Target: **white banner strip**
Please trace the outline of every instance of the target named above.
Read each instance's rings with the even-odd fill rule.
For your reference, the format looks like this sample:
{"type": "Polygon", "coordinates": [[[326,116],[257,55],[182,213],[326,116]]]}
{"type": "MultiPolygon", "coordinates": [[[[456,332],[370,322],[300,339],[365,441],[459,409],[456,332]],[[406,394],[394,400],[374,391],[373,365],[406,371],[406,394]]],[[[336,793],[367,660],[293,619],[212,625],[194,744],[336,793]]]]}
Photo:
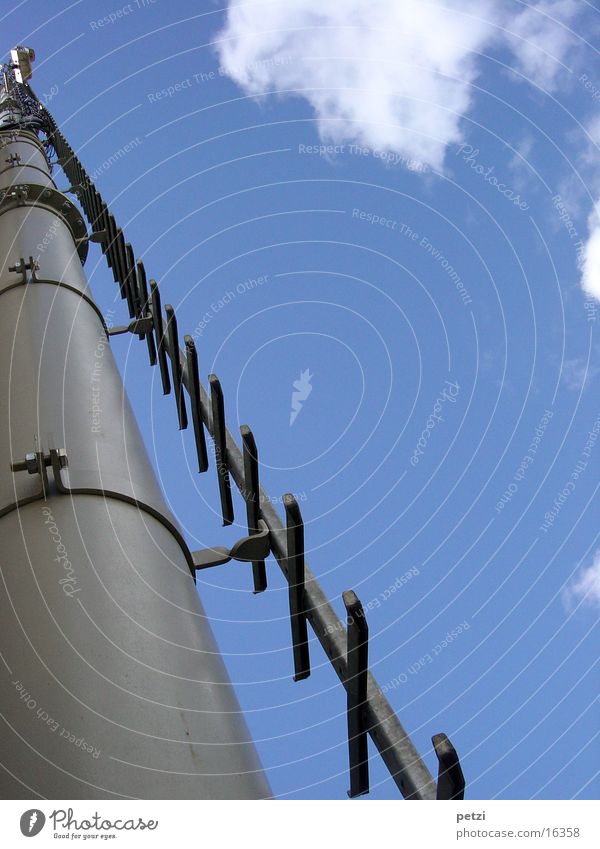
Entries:
{"type": "Polygon", "coordinates": [[[257,802],[197,801],[30,801],[0,801],[3,847],[21,846],[33,839],[33,846],[83,844],[162,847],[191,845],[228,846],[260,845],[261,849],[308,849],[308,845],[324,847],[350,843],[367,847],[386,845],[411,847],[488,846],[561,846],[576,849],[598,849],[600,845],[600,806],[597,802],[579,801],[407,802],[362,800],[351,801],[289,801],[257,802]]]}

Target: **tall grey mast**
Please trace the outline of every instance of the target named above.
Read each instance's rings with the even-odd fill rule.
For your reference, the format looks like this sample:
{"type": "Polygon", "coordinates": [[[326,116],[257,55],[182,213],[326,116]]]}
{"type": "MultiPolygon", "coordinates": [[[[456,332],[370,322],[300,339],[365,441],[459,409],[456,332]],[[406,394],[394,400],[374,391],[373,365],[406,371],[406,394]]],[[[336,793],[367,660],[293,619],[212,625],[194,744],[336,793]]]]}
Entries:
{"type": "Polygon", "coordinates": [[[87,231],[78,208],[52,180],[42,108],[26,83],[33,54],[20,47],[0,78],[0,588],[0,798],[263,798],[271,794],[195,589],[193,564],[180,532],[162,498],[113,359],[103,318],[94,302],[82,267],[88,248],[87,231]]]}
{"type": "Polygon", "coordinates": [[[436,782],[369,669],[369,630],[361,602],[351,589],[342,593],[347,622],[340,621],[305,559],[304,522],[294,495],[283,495],[285,525],[261,484],[257,447],[251,428],[241,425],[242,451],[226,425],[224,393],[217,375],[208,375],[209,391],[201,382],[196,344],[190,335],[180,348],[176,312],[168,303],[163,312],[158,284],[151,280],[77,155],[29,86],[33,51],[16,47],[0,78],[0,398],[0,447],[5,464],[0,474],[0,644],[2,747],[0,751],[0,798],[37,795],[52,798],[265,798],[270,792],[194,588],[195,573],[236,560],[248,563],[255,594],[268,587],[267,558],[271,554],[287,580],[294,682],[303,682],[311,675],[310,627],[346,692],[350,797],[369,793],[369,736],[399,790],[406,799],[463,799],[466,784],[457,752],[444,732],[431,737],[439,771],[436,782]],[[249,533],[230,549],[219,546],[191,552],[162,499],[108,346],[109,337],[130,332],[147,344],[150,366],[158,366],[164,395],[173,395],[180,430],[192,427],[200,474],[210,468],[205,431],[212,437],[223,525],[234,523],[233,481],[244,502],[249,533]],[[129,311],[130,324],[109,330],[91,296],[82,270],[90,241],[98,242],[129,311]],[[63,195],[53,182],[51,158],[55,153],[70,184],[63,195]],[[75,193],[91,229],[89,235],[78,207],[66,195],[75,193]]]}

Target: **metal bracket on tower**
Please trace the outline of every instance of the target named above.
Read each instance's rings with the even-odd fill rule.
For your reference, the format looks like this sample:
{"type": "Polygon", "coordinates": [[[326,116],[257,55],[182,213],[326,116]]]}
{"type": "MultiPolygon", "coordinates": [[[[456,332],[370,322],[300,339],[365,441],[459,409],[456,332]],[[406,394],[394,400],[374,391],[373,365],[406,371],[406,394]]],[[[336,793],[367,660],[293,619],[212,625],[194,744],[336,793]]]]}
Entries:
{"type": "MultiPolygon", "coordinates": [[[[108,262],[113,274],[113,278],[115,282],[119,282],[119,278],[118,261],[116,249],[116,222],[113,215],[108,212],[108,207],[105,210],[105,228],[107,232],[107,239],[105,245],[108,262]]],[[[120,285],[120,291],[122,296],[122,290],[120,285]]]]}
{"type": "Polygon", "coordinates": [[[236,542],[230,550],[225,547],[214,547],[192,552],[195,569],[200,570],[224,564],[233,560],[244,562],[251,562],[257,559],[265,559],[270,552],[269,531],[264,521],[260,520],[260,528],[257,534],[244,537],[236,542]]]}
{"type": "Polygon", "coordinates": [[[8,272],[22,274],[22,280],[19,282],[26,284],[31,281],[37,281],[36,272],[39,268],[39,262],[31,256],[27,262],[21,257],[17,264],[8,268],[8,272]],[[28,277],[27,271],[32,272],[28,277]]]}
{"type": "Polygon", "coordinates": [[[25,185],[14,188],[15,190],[7,193],[7,197],[11,198],[15,201],[17,206],[21,207],[25,205],[27,201],[29,194],[29,187],[25,185]]]}
{"type": "Polygon", "coordinates": [[[125,266],[125,243],[123,233],[111,214],[111,218],[114,223],[114,237],[113,241],[114,253],[116,261],[117,280],[120,288],[121,298],[125,300],[127,296],[124,283],[126,271],[125,266]]]}
{"type": "Polygon", "coordinates": [[[24,459],[19,461],[15,461],[11,463],[11,469],[13,473],[26,471],[30,475],[39,475],[42,483],[42,492],[40,497],[46,498],[49,489],[49,485],[47,467],[55,467],[57,462],[60,469],[65,468],[68,464],[67,455],[65,449],[53,449],[47,454],[41,451],[27,453],[24,459]]]}
{"type": "Polygon", "coordinates": [[[84,243],[89,243],[89,242],[102,244],[106,240],[107,236],[107,232],[104,230],[99,231],[94,231],[85,235],[85,236],[81,238],[76,240],[78,245],[84,243]]]}
{"type": "Polygon", "coordinates": [[[165,309],[166,317],[167,321],[166,326],[167,349],[171,362],[172,379],[177,409],[179,428],[181,431],[187,429],[188,425],[187,413],[183,391],[182,371],[178,339],[178,329],[175,311],[171,304],[166,304],[165,309]]]}
{"type": "Polygon", "coordinates": [[[368,678],[368,627],[362,605],[353,590],[343,592],[342,598],[347,612],[347,671],[345,684],[347,693],[347,712],[350,776],[350,787],[348,794],[351,799],[369,793],[368,735],[366,717],[368,678]]]}
{"type": "Polygon", "coordinates": [[[121,275],[119,279],[122,286],[122,297],[126,299],[128,309],[130,318],[133,318],[135,314],[132,289],[130,283],[132,267],[129,262],[133,259],[133,253],[128,251],[127,244],[122,230],[118,227],[117,232],[116,245],[120,263],[121,275]]]}
{"type": "Polygon", "coordinates": [[[127,242],[124,247],[125,253],[125,276],[124,283],[130,317],[138,316],[139,312],[139,305],[137,299],[137,294],[135,260],[133,249],[131,244],[127,242]]]}
{"type": "Polygon", "coordinates": [[[58,216],[69,229],[76,244],[79,257],[83,265],[87,256],[88,248],[87,230],[81,213],[73,202],[66,199],[64,194],[48,186],[32,183],[15,184],[10,190],[0,190],[0,214],[24,207],[46,209],[51,211],[58,216]]]}
{"type": "Polygon", "coordinates": [[[151,316],[146,316],[146,317],[135,319],[128,325],[117,326],[113,327],[108,330],[108,336],[114,336],[121,335],[126,333],[130,333],[138,335],[143,335],[152,331],[153,327],[153,320],[151,316]]]}
{"type": "Polygon", "coordinates": [[[294,496],[288,493],[283,496],[283,503],[286,515],[287,558],[286,563],[289,588],[289,604],[294,666],[294,682],[307,678],[310,674],[310,662],[306,613],[304,543],[304,525],[298,504],[294,496]]]}
{"type": "Polygon", "coordinates": [[[151,505],[125,493],[97,487],[71,487],[62,480],[62,470],[68,467],[67,455],[65,449],[50,449],[48,454],[41,452],[29,452],[24,459],[11,463],[11,469],[14,473],[25,471],[32,475],[39,474],[42,482],[42,488],[40,492],[20,500],[0,509],[0,517],[31,502],[46,498],[49,492],[49,484],[47,468],[51,467],[57,495],[90,495],[116,499],[135,506],[139,510],[145,512],[157,519],[174,537],[182,549],[192,576],[195,581],[195,570],[192,555],[179,529],[172,523],[170,519],[151,505]]]}
{"type": "Polygon", "coordinates": [[[8,131],[3,131],[2,136],[0,139],[0,149],[1,149],[19,140],[19,133],[13,129],[8,131]]]}
{"type": "Polygon", "coordinates": [[[171,386],[166,356],[166,343],[163,322],[160,292],[158,286],[154,280],[150,280],[151,302],[151,312],[154,323],[155,341],[157,352],[157,356],[161,377],[163,392],[164,396],[170,394],[171,386]]]}
{"type": "Polygon", "coordinates": [[[457,753],[446,734],[440,733],[432,737],[432,741],[439,764],[436,800],[464,800],[465,780],[457,753]]]}
{"type": "MultiPolygon", "coordinates": [[[[144,263],[140,260],[136,266],[136,282],[140,307],[140,313],[141,317],[152,317],[150,306],[150,300],[148,290],[147,280],[144,263]]],[[[152,332],[140,335],[140,338],[146,338],[150,365],[155,366],[157,359],[154,337],[152,332]]]]}
{"type": "Polygon", "coordinates": [[[215,462],[217,473],[222,516],[224,526],[231,525],[234,520],[234,512],[231,488],[231,484],[226,449],[226,432],[223,391],[219,380],[216,375],[210,374],[208,378],[211,394],[212,429],[215,451],[215,462]]]}
{"type": "Polygon", "coordinates": [[[207,472],[208,468],[208,456],[201,409],[198,358],[196,347],[192,337],[187,334],[184,338],[186,350],[186,363],[187,385],[189,393],[199,473],[207,472]]]}
{"type": "MultiPolygon", "coordinates": [[[[240,429],[243,445],[244,479],[244,485],[242,494],[246,503],[248,528],[249,535],[258,533],[260,514],[260,494],[258,460],[258,453],[255,440],[252,432],[248,426],[242,425],[240,429]]],[[[254,593],[259,593],[265,591],[267,587],[266,570],[264,560],[259,558],[253,564],[254,593]]]]}

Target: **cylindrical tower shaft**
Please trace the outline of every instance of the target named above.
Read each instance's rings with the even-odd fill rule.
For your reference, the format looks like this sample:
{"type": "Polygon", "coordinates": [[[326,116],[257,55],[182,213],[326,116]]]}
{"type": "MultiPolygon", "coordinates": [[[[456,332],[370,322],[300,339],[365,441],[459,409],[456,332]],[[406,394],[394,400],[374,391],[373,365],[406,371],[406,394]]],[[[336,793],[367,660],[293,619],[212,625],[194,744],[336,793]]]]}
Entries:
{"type": "Polygon", "coordinates": [[[6,80],[0,91],[0,594],[0,798],[263,798],[270,792],[197,593],[179,531],[162,498],[113,359],[102,317],[93,302],[82,267],[82,221],[71,199],[57,191],[38,134],[25,126],[6,80]],[[49,466],[51,452],[66,451],[66,467],[49,466]]]}

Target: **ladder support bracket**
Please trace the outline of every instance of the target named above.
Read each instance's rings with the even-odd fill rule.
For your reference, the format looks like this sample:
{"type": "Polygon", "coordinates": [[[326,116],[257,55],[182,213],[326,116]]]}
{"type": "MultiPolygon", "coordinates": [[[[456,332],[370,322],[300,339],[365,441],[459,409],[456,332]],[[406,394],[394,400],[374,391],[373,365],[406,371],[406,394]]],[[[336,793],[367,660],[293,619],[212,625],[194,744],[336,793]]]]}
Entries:
{"type": "Polygon", "coordinates": [[[136,335],[141,334],[145,335],[153,330],[153,320],[152,316],[147,316],[142,318],[136,319],[131,322],[127,325],[111,327],[108,331],[108,335],[113,336],[122,335],[127,333],[131,333],[136,335]]]}
{"type": "Polygon", "coordinates": [[[463,800],[465,791],[465,780],[457,753],[454,747],[445,733],[433,735],[432,741],[439,764],[436,799],[441,800],[463,800]]]}
{"type": "Polygon", "coordinates": [[[255,534],[244,537],[235,543],[231,550],[224,547],[213,547],[191,552],[196,571],[224,564],[233,560],[244,562],[252,562],[258,559],[265,559],[270,553],[269,531],[263,520],[259,520],[260,530],[255,534]]]}

